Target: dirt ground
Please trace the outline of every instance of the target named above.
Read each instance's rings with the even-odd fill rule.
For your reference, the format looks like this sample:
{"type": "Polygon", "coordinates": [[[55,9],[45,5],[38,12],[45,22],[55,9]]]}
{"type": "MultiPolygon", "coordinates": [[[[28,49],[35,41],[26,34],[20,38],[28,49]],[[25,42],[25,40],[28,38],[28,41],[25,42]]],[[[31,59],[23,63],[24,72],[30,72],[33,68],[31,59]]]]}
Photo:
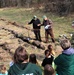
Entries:
{"type": "MultiPolygon", "coordinates": [[[[9,64],[12,59],[12,57],[17,47],[21,45],[21,46],[25,47],[27,51],[29,54],[34,53],[37,55],[37,59],[40,65],[41,65],[41,63],[44,57],[44,51],[46,50],[43,50],[39,48],[38,48],[35,46],[26,42],[21,39],[17,37],[15,37],[15,35],[11,32],[14,31],[14,32],[19,34],[19,37],[22,33],[22,35],[27,37],[30,36],[31,38],[35,38],[33,32],[32,31],[28,31],[28,30],[21,27],[17,26],[13,24],[14,22],[13,23],[5,20],[4,19],[0,19],[0,64],[4,64],[8,67],[6,68],[9,68],[9,64]]],[[[56,40],[56,45],[50,41],[49,43],[40,42],[45,46],[45,49],[47,49],[48,44],[52,44],[55,52],[57,57],[61,52],[62,50],[60,46],[59,46],[57,41],[56,40]]],[[[46,38],[42,38],[43,42],[45,39],[46,38]]],[[[32,27],[28,26],[26,27],[30,28],[32,27]]],[[[43,31],[42,33],[44,33],[43,31]]]]}

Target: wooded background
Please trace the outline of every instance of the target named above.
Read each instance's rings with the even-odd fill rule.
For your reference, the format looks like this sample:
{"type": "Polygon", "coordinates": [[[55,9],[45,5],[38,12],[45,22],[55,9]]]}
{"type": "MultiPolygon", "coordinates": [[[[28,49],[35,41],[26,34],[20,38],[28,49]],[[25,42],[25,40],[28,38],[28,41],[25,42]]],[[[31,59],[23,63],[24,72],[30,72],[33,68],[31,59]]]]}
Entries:
{"type": "Polygon", "coordinates": [[[68,15],[70,13],[74,12],[74,0],[0,0],[0,8],[9,7],[21,7],[28,8],[33,7],[39,9],[41,7],[43,7],[43,10],[46,12],[53,12],[54,14],[54,12],[60,15],[60,16],[64,15],[68,15]]]}

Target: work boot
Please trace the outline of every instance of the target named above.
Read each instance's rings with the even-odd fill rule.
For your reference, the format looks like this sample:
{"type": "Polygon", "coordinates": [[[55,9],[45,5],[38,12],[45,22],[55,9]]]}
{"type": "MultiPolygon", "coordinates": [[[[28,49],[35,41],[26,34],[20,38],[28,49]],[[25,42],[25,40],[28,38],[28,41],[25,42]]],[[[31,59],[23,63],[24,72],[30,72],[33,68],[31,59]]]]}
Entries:
{"type": "Polygon", "coordinates": [[[52,37],[51,39],[54,44],[55,42],[55,41],[52,37]]]}

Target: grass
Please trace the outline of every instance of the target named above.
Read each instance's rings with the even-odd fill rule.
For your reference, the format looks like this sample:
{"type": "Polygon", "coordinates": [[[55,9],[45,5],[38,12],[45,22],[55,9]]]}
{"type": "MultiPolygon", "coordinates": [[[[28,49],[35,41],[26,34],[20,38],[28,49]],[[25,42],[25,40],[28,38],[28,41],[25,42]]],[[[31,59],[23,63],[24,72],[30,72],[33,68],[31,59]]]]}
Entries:
{"type": "MultiPolygon", "coordinates": [[[[45,13],[41,10],[35,10],[32,8],[27,9],[23,8],[3,8],[1,9],[0,10],[0,18],[6,19],[6,20],[10,21],[14,21],[18,23],[26,26],[28,22],[32,19],[33,15],[37,15],[38,17],[41,21],[41,23],[43,19],[42,18],[43,15],[45,15],[53,21],[53,27],[55,39],[58,40],[59,36],[59,35],[64,34],[66,34],[68,37],[71,32],[72,34],[74,30],[71,25],[73,20],[74,20],[74,19],[73,15],[70,15],[69,17],[69,15],[65,17],[64,16],[62,17],[58,17],[60,16],[47,12],[49,13],[45,13]]],[[[44,28],[42,25],[41,30],[41,36],[44,37],[45,37],[44,32],[44,28]]],[[[36,50],[34,51],[37,55],[37,53],[42,53],[40,55],[44,53],[40,50],[36,50]]],[[[27,49],[29,49],[28,52],[29,53],[31,53],[33,51],[31,47],[29,48],[27,49]]],[[[40,64],[41,62],[43,60],[40,60],[40,64]]]]}
{"type": "Polygon", "coordinates": [[[54,14],[50,13],[45,13],[39,10],[35,10],[31,8],[30,9],[20,8],[5,8],[1,10],[0,11],[0,18],[4,18],[8,20],[17,22],[21,24],[25,25],[32,19],[33,15],[37,15],[40,19],[42,23],[42,16],[45,15],[49,17],[53,22],[54,28],[53,26],[54,29],[54,33],[56,39],[60,34],[67,34],[68,36],[69,32],[73,32],[73,28],[71,26],[72,20],[73,22],[73,17],[72,16],[70,17],[71,16],[64,17],[60,17],[54,14]]]}
{"type": "MultiPolygon", "coordinates": [[[[43,12],[43,10],[34,10],[34,8],[27,8],[29,9],[25,8],[27,9],[23,8],[4,8],[0,9],[0,18],[3,18],[9,21],[14,21],[18,23],[26,26],[28,22],[32,19],[33,15],[37,15],[38,17],[41,21],[41,24],[43,19],[42,16],[45,15],[53,21],[53,28],[55,39],[58,40],[59,36],[59,35],[64,34],[65,34],[70,37],[70,33],[74,33],[74,31],[72,30],[74,30],[71,25],[73,20],[74,20],[74,14],[66,16],[67,17],[63,16],[61,17],[57,15],[53,14],[49,12],[47,13],[43,12]]],[[[45,37],[44,32],[44,28],[42,25],[41,30],[41,37],[45,37]]],[[[32,28],[32,27],[30,24],[31,28],[32,28]]]]}

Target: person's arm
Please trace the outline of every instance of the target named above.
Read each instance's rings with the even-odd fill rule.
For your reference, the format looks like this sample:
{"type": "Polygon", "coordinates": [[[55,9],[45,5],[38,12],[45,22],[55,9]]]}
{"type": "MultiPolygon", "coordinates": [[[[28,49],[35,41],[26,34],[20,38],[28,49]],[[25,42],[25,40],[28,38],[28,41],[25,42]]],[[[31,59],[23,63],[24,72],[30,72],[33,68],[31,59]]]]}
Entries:
{"type": "Polygon", "coordinates": [[[41,65],[44,67],[45,65],[45,59],[43,60],[41,65]]]}
{"type": "Polygon", "coordinates": [[[44,26],[44,22],[41,24],[41,23],[37,25],[40,26],[44,26]]]}
{"type": "Polygon", "coordinates": [[[33,22],[33,18],[32,20],[27,24],[32,24],[33,22]]]}

